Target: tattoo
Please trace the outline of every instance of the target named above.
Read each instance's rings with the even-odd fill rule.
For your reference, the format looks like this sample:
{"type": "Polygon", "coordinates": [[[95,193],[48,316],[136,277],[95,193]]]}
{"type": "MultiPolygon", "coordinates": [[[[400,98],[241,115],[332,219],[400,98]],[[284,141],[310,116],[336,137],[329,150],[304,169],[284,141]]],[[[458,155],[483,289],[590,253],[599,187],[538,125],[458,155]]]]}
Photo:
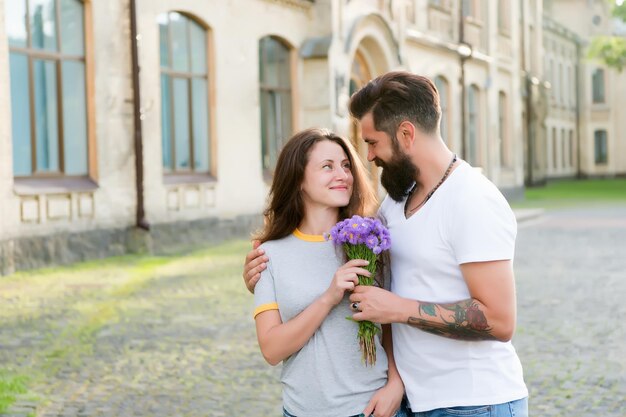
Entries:
{"type": "Polygon", "coordinates": [[[491,333],[492,328],[489,325],[485,316],[478,303],[473,298],[455,303],[449,304],[419,303],[419,317],[409,317],[407,324],[418,328],[424,331],[441,336],[459,340],[473,341],[484,340],[497,340],[491,333]]]}

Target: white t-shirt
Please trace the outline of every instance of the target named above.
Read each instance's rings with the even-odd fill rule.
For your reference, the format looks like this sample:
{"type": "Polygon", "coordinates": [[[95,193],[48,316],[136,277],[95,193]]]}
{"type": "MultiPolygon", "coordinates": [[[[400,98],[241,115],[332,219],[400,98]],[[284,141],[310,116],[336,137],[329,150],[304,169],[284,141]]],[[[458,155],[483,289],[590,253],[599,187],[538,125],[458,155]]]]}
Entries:
{"type": "MultiPolygon", "coordinates": [[[[514,215],[505,199],[492,182],[462,161],[425,205],[407,220],[404,215],[404,201],[397,203],[388,197],[382,203],[379,214],[386,220],[391,236],[391,291],[403,297],[432,303],[450,303],[471,298],[460,269],[460,263],[513,259],[517,227],[514,215]]],[[[395,360],[405,386],[411,409],[415,412],[457,406],[473,406],[504,403],[525,397],[529,394],[524,383],[521,364],[511,343],[495,341],[461,341],[431,334],[403,323],[394,323],[393,328],[393,340],[395,360]]]]}

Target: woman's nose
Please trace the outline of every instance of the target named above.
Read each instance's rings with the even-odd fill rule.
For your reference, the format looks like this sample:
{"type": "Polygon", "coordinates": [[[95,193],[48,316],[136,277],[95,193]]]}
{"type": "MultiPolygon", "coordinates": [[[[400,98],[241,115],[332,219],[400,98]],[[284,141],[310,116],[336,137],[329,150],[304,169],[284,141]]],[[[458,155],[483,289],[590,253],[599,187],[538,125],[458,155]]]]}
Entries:
{"type": "Polygon", "coordinates": [[[348,172],[342,167],[340,167],[337,171],[336,177],[340,179],[344,179],[348,178],[348,172]]]}

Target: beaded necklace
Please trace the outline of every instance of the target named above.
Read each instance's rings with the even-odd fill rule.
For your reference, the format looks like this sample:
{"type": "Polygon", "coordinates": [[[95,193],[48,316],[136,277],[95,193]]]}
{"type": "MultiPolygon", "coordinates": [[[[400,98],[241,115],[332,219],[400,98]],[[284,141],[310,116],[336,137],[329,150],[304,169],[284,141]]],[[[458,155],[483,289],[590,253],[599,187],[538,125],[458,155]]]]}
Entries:
{"type": "Polygon", "coordinates": [[[412,196],[414,191],[417,187],[416,183],[409,192],[409,194],[405,203],[405,217],[409,217],[417,210],[425,204],[432,196],[435,192],[448,177],[454,164],[457,160],[457,156],[458,155],[454,154],[452,159],[443,176],[433,189],[427,194],[423,201],[416,206],[410,209],[408,208],[408,204],[412,196]]]}

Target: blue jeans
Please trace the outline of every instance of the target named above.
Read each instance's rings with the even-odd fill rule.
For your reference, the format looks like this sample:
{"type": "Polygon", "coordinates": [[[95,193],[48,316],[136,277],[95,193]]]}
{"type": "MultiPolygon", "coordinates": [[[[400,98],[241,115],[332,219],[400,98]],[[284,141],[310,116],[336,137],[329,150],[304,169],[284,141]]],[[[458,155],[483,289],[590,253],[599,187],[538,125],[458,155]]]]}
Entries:
{"type": "Polygon", "coordinates": [[[436,409],[424,412],[412,412],[407,406],[406,413],[406,417],[448,417],[452,416],[481,417],[528,417],[528,397],[522,399],[513,401],[506,403],[493,405],[471,406],[466,406],[446,408],[436,409]]]}
{"type": "MultiPolygon", "coordinates": [[[[405,409],[404,402],[404,400],[401,406],[401,407],[396,413],[393,417],[407,417],[404,410],[405,409]]],[[[288,412],[288,411],[283,408],[283,417],[296,417],[288,412]]],[[[351,417],[365,417],[363,416],[365,415],[361,414],[360,415],[350,416],[351,417]]]]}

